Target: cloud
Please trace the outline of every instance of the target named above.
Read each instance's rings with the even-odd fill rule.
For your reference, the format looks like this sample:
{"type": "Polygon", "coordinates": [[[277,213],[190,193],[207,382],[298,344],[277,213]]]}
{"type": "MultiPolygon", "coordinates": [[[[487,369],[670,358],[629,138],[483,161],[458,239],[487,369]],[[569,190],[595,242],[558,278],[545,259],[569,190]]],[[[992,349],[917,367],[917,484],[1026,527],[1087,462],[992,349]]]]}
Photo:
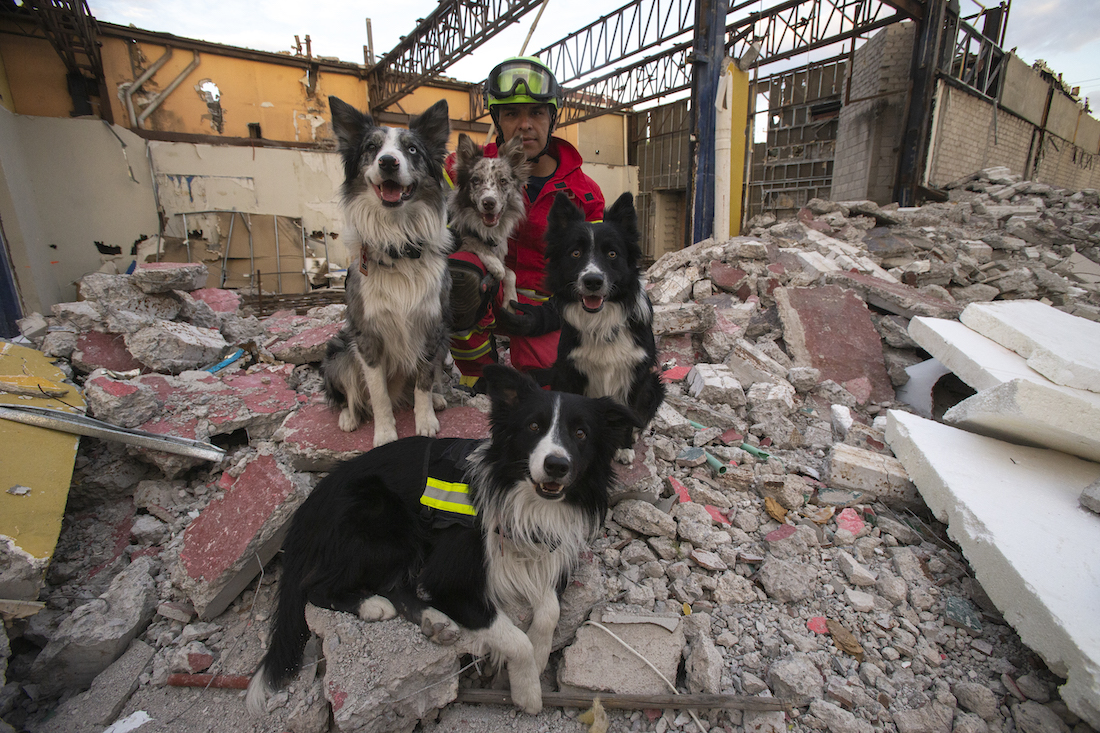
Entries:
{"type": "Polygon", "coordinates": [[[1017,0],[1012,6],[1009,14],[1006,46],[1019,46],[1021,55],[1040,55],[1056,50],[1063,53],[1077,51],[1097,38],[1097,30],[1100,26],[1100,3],[1095,0],[1017,0]]]}

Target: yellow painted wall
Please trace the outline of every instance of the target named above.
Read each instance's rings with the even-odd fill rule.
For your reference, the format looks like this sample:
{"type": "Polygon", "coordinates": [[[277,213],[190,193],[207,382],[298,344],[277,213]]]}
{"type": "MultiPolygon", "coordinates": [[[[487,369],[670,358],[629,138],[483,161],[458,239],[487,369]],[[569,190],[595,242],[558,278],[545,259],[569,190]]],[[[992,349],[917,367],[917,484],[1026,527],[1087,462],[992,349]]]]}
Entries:
{"type": "MultiPolygon", "coordinates": [[[[248,123],[260,123],[263,138],[277,141],[314,142],[329,137],[322,128],[327,116],[327,98],[331,93],[358,107],[366,104],[366,83],[352,75],[322,71],[318,73],[313,95],[308,92],[309,72],[305,67],[286,66],[199,51],[198,65],[146,121],[145,130],[249,138],[248,123]],[[222,130],[215,128],[214,116],[197,87],[205,80],[213,81],[220,92],[222,130]]],[[[166,53],[165,46],[142,42],[128,43],[123,39],[105,37],[103,47],[104,73],[116,122],[130,127],[128,114],[117,92],[166,53]]],[[[137,110],[144,108],[144,101],[170,85],[194,61],[193,51],[176,48],[170,58],[134,96],[137,110]]]]}
{"type": "Polygon", "coordinates": [[[20,114],[55,117],[69,117],[72,106],[66,84],[66,70],[60,58],[47,41],[0,32],[0,56],[3,60],[6,83],[12,103],[8,108],[20,114]]]}
{"type": "Polygon", "coordinates": [[[750,75],[746,72],[742,71],[734,64],[730,64],[730,72],[732,83],[732,95],[730,111],[732,121],[730,155],[731,161],[730,210],[730,229],[731,236],[739,235],[741,225],[747,142],[749,138],[747,128],[750,123],[749,106],[750,75]]]}

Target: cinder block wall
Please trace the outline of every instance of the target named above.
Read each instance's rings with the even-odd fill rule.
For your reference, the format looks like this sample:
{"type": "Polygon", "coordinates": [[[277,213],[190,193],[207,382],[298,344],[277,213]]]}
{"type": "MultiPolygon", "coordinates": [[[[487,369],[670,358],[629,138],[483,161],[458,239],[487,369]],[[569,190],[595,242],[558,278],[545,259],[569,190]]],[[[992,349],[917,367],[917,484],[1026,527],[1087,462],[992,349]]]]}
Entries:
{"type": "Polygon", "coordinates": [[[1073,190],[1100,187],[1100,156],[1089,152],[1047,131],[1040,150],[1037,126],[1004,108],[994,109],[994,105],[986,100],[940,81],[937,91],[935,123],[930,144],[927,181],[932,186],[941,187],[957,179],[994,165],[1004,165],[1014,173],[1053,185],[1073,190]],[[1033,165],[1036,154],[1038,158],[1037,170],[1028,170],[1029,161],[1033,165]]]}
{"type": "Polygon", "coordinates": [[[938,187],[993,165],[1004,165],[1014,173],[1023,175],[1034,126],[1022,119],[1001,109],[994,115],[994,106],[986,101],[940,81],[935,98],[936,115],[929,152],[928,183],[938,187]]]}
{"type": "Polygon", "coordinates": [[[904,123],[905,104],[908,88],[915,28],[914,23],[906,22],[886,27],[855,52],[848,96],[849,102],[840,111],[831,196],[832,200],[850,200],[869,199],[883,205],[892,201],[896,169],[904,123]]]}

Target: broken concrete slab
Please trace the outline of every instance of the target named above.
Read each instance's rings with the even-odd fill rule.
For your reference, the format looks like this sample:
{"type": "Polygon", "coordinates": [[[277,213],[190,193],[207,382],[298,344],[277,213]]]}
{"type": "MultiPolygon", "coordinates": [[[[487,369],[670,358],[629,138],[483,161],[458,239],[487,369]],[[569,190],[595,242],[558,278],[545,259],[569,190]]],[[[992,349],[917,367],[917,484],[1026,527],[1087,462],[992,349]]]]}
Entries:
{"type": "Polygon", "coordinates": [[[205,287],[209,274],[206,265],[201,263],[143,262],[138,265],[130,276],[133,283],[144,292],[149,294],[170,292],[174,290],[192,291],[205,287]]]}
{"type": "Polygon", "coordinates": [[[334,322],[306,328],[287,339],[278,342],[270,346],[269,350],[274,357],[287,363],[297,364],[320,363],[324,358],[327,342],[338,333],[342,326],[342,322],[334,322]]]}
{"type": "MultiPolygon", "coordinates": [[[[274,440],[280,443],[297,471],[328,471],[340,461],[349,459],[373,448],[374,419],[364,421],[356,431],[348,433],[338,428],[338,412],[332,409],[318,394],[312,401],[288,416],[274,434],[274,440]]],[[[435,413],[440,425],[439,437],[486,438],[489,434],[488,415],[471,406],[457,406],[435,413]]],[[[394,413],[398,437],[407,437],[416,434],[412,409],[402,409],[394,413]]]]}
{"type": "MultiPolygon", "coordinates": [[[[226,435],[238,430],[247,430],[251,438],[257,440],[268,440],[286,417],[307,400],[289,387],[288,380],[292,376],[293,365],[283,364],[275,366],[264,365],[219,376],[202,371],[189,371],[176,376],[153,374],[137,377],[135,382],[152,388],[162,409],[158,416],[142,424],[140,429],[157,434],[205,440],[217,435],[226,435]]],[[[197,464],[198,459],[143,449],[140,455],[160,468],[170,478],[197,464]]]]}
{"type": "Polygon", "coordinates": [[[838,442],[832,449],[829,466],[829,486],[861,491],[887,503],[913,504],[917,499],[916,489],[903,465],[896,458],[838,442]]]}
{"type": "Polygon", "coordinates": [[[939,319],[915,318],[910,323],[909,332],[920,345],[979,393],[954,406],[943,415],[946,421],[966,429],[1019,443],[1047,447],[1093,460],[1100,460],[1100,394],[1054,384],[1030,368],[1023,357],[958,322],[939,319]]]}
{"type": "Polygon", "coordinates": [[[124,334],[132,333],[158,320],[173,321],[179,314],[182,305],[172,295],[144,293],[129,275],[112,275],[101,273],[92,273],[80,279],[77,284],[78,299],[96,302],[106,315],[107,329],[113,332],[124,334]]]}
{"type": "Polygon", "coordinates": [[[959,317],[966,326],[1024,357],[1031,368],[1056,384],[1100,393],[1100,324],[1066,313],[1033,299],[969,304],[959,317]]]}
{"type": "Polygon", "coordinates": [[[280,548],[293,513],[309,494],[311,483],[308,476],[293,472],[273,455],[273,446],[267,445],[235,467],[222,474],[216,486],[224,495],[210,503],[186,529],[177,564],[173,569],[174,582],[189,596],[199,616],[207,620],[219,615],[251,581],[280,548]]]}
{"type": "Polygon", "coordinates": [[[672,631],[668,627],[669,616],[639,614],[627,617],[614,613],[613,621],[602,618],[597,621],[604,629],[588,623],[577,630],[574,642],[564,650],[558,674],[559,687],[563,691],[591,690],[630,694],[667,694],[671,692],[668,685],[657,672],[624,646],[623,641],[652,663],[664,678],[675,683],[685,641],[683,623],[676,623],[672,631]]]}
{"type": "Polygon", "coordinates": [[[882,341],[872,321],[865,303],[852,291],[832,285],[812,288],[778,288],[775,292],[776,303],[784,328],[784,337],[796,364],[818,369],[822,379],[831,379],[839,384],[863,377],[870,381],[870,398],[877,403],[894,399],[893,388],[883,360],[882,341]]]}
{"type": "Polygon", "coordinates": [[[128,350],[137,359],[155,371],[178,374],[184,371],[198,369],[218,361],[229,346],[219,331],[209,328],[202,328],[186,323],[159,320],[126,336],[125,341],[128,350]]]}
{"type": "Polygon", "coordinates": [[[457,697],[460,653],[464,652],[463,640],[452,646],[443,646],[430,642],[416,626],[401,618],[369,624],[350,614],[308,606],[306,611],[306,620],[311,630],[323,639],[323,653],[326,661],[324,683],[325,696],[331,704],[336,731],[348,732],[411,733],[422,718],[430,717],[457,697]]]}
{"type": "Polygon", "coordinates": [[[74,368],[80,372],[89,373],[100,368],[108,369],[117,372],[127,372],[135,370],[148,371],[146,367],[131,354],[126,346],[124,337],[119,334],[94,331],[77,334],[75,346],[71,354],[71,361],[74,368]]]}
{"type": "Polygon", "coordinates": [[[1100,465],[1053,451],[1014,445],[897,411],[888,412],[887,440],[908,470],[926,503],[961,548],[985,591],[1028,646],[1042,657],[1051,671],[1067,680],[1059,691],[1070,710],[1096,728],[1100,728],[1100,635],[1092,610],[1100,607],[1100,584],[1090,581],[1100,576],[1100,561],[1095,553],[1080,549],[1100,546],[1100,526],[1097,517],[1077,506],[1081,490],[1100,477],[1100,465]]]}
{"type": "Polygon", "coordinates": [[[855,290],[869,304],[894,314],[910,318],[919,315],[944,318],[956,318],[963,308],[956,304],[926,295],[918,290],[902,283],[888,281],[861,273],[849,272],[830,274],[827,279],[831,283],[855,290]]]}
{"type": "Polygon", "coordinates": [[[135,560],[113,579],[107,591],[94,600],[79,607],[63,620],[52,638],[33,663],[32,675],[44,689],[87,688],[97,676],[122,655],[136,635],[146,627],[153,615],[157,598],[153,575],[160,562],[146,555],[135,560]]]}
{"type": "Polygon", "coordinates": [[[32,733],[99,733],[119,716],[124,706],[138,686],[141,674],[148,668],[155,654],[154,648],[139,639],[134,639],[125,653],[94,679],[89,690],[72,697],[61,705],[56,715],[50,718],[43,727],[35,729],[32,733]]]}
{"type": "Polygon", "coordinates": [[[703,333],[715,326],[716,321],[714,307],[693,303],[675,303],[654,306],[654,319],[653,328],[655,336],[662,336],[670,334],[693,333],[703,333]]]}

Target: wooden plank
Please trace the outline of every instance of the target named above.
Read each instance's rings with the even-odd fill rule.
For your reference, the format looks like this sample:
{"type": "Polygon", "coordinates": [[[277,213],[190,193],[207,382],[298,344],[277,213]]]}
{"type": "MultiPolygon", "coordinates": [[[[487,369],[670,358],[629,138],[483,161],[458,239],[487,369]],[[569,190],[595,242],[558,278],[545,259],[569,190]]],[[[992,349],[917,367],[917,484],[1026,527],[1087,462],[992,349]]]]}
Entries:
{"type": "MultiPolygon", "coordinates": [[[[569,693],[543,691],[542,696],[544,707],[562,707],[589,708],[597,696],[605,708],[642,710],[668,708],[690,710],[732,709],[755,711],[787,711],[792,708],[808,705],[810,701],[735,695],[689,694],[676,695],[670,694],[647,695],[606,693],[569,693]]],[[[462,703],[512,705],[510,692],[485,689],[459,689],[457,701],[462,703]]]]}

